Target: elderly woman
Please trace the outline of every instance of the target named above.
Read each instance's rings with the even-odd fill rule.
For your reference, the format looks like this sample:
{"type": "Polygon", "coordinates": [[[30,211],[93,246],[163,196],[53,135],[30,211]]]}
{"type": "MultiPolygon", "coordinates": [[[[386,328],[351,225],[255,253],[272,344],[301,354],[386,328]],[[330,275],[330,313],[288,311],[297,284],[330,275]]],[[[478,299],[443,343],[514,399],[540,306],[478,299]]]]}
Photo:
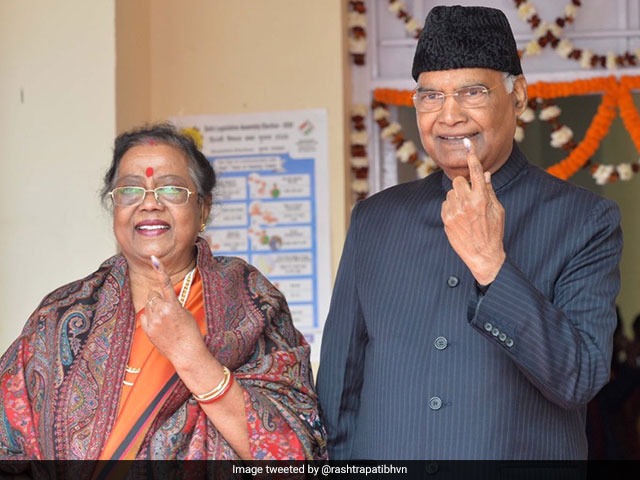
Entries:
{"type": "Polygon", "coordinates": [[[160,123],[122,134],[116,139],[112,163],[104,178],[103,201],[113,203],[113,230],[121,253],[105,261],[96,271],[47,295],[0,361],[0,459],[323,459],[326,455],[324,430],[319,421],[317,400],[309,360],[309,345],[294,327],[284,296],[255,269],[238,258],[212,256],[208,243],[197,235],[207,226],[216,178],[212,167],[190,138],[169,125],[160,123]]]}

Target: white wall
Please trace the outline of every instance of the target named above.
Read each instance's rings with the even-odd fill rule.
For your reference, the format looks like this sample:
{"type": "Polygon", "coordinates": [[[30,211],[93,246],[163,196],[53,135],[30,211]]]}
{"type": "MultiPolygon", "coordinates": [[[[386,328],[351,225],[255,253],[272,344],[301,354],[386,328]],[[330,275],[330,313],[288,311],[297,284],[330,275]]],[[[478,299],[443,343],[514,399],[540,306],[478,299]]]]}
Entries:
{"type": "Polygon", "coordinates": [[[46,0],[0,0],[0,238],[0,352],[19,334],[28,316],[37,306],[44,295],[56,287],[90,273],[106,258],[115,252],[110,217],[101,207],[97,195],[103,174],[109,163],[115,128],[115,81],[114,0],[87,1],[83,0],[50,1],[46,0]]]}

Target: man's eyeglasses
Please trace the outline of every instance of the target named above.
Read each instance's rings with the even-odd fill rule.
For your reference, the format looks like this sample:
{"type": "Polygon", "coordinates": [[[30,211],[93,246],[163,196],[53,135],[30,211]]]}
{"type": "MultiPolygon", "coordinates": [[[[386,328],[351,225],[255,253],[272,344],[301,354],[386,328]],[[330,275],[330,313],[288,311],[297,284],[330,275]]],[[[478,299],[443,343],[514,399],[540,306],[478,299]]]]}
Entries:
{"type": "Polygon", "coordinates": [[[189,200],[190,196],[196,192],[191,192],[188,188],[176,186],[163,186],[148,190],[142,187],[132,186],[124,186],[118,187],[109,192],[114,204],[118,206],[136,206],[142,203],[147,193],[153,193],[157,203],[163,205],[185,205],[189,200]]]}
{"type": "Polygon", "coordinates": [[[459,105],[465,108],[474,108],[481,107],[487,104],[490,91],[498,87],[499,85],[489,88],[480,85],[461,88],[449,94],[439,91],[417,89],[412,97],[415,107],[418,112],[425,113],[436,112],[443,108],[446,97],[452,96],[457,101],[459,105]]]}

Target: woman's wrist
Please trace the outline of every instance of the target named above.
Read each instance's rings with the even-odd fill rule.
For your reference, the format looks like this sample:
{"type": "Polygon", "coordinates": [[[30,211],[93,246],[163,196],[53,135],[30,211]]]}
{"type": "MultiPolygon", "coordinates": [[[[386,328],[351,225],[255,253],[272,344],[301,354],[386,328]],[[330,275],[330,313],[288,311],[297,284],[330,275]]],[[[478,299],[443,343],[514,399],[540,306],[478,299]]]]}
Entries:
{"type": "Polygon", "coordinates": [[[222,368],[223,372],[223,378],[214,388],[202,394],[192,393],[193,397],[201,404],[210,404],[222,398],[229,390],[233,382],[233,375],[227,367],[223,366],[222,368]]]}

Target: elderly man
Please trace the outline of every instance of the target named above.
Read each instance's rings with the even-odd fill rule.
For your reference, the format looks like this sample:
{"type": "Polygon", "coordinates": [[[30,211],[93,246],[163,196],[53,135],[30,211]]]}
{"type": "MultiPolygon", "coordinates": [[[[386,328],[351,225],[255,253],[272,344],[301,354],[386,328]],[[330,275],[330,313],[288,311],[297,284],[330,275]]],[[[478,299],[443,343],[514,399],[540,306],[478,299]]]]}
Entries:
{"type": "Polygon", "coordinates": [[[416,49],[412,74],[417,83],[414,99],[422,145],[441,170],[424,179],[391,187],[357,204],[353,211],[324,332],[317,385],[332,459],[587,459],[585,427],[586,404],[608,380],[613,334],[616,323],[615,300],[619,290],[619,264],[622,246],[619,210],[613,202],[558,179],[530,164],[513,141],[517,118],[527,106],[527,90],[513,34],[504,13],[489,7],[436,7],[429,13],[416,49]]]}

